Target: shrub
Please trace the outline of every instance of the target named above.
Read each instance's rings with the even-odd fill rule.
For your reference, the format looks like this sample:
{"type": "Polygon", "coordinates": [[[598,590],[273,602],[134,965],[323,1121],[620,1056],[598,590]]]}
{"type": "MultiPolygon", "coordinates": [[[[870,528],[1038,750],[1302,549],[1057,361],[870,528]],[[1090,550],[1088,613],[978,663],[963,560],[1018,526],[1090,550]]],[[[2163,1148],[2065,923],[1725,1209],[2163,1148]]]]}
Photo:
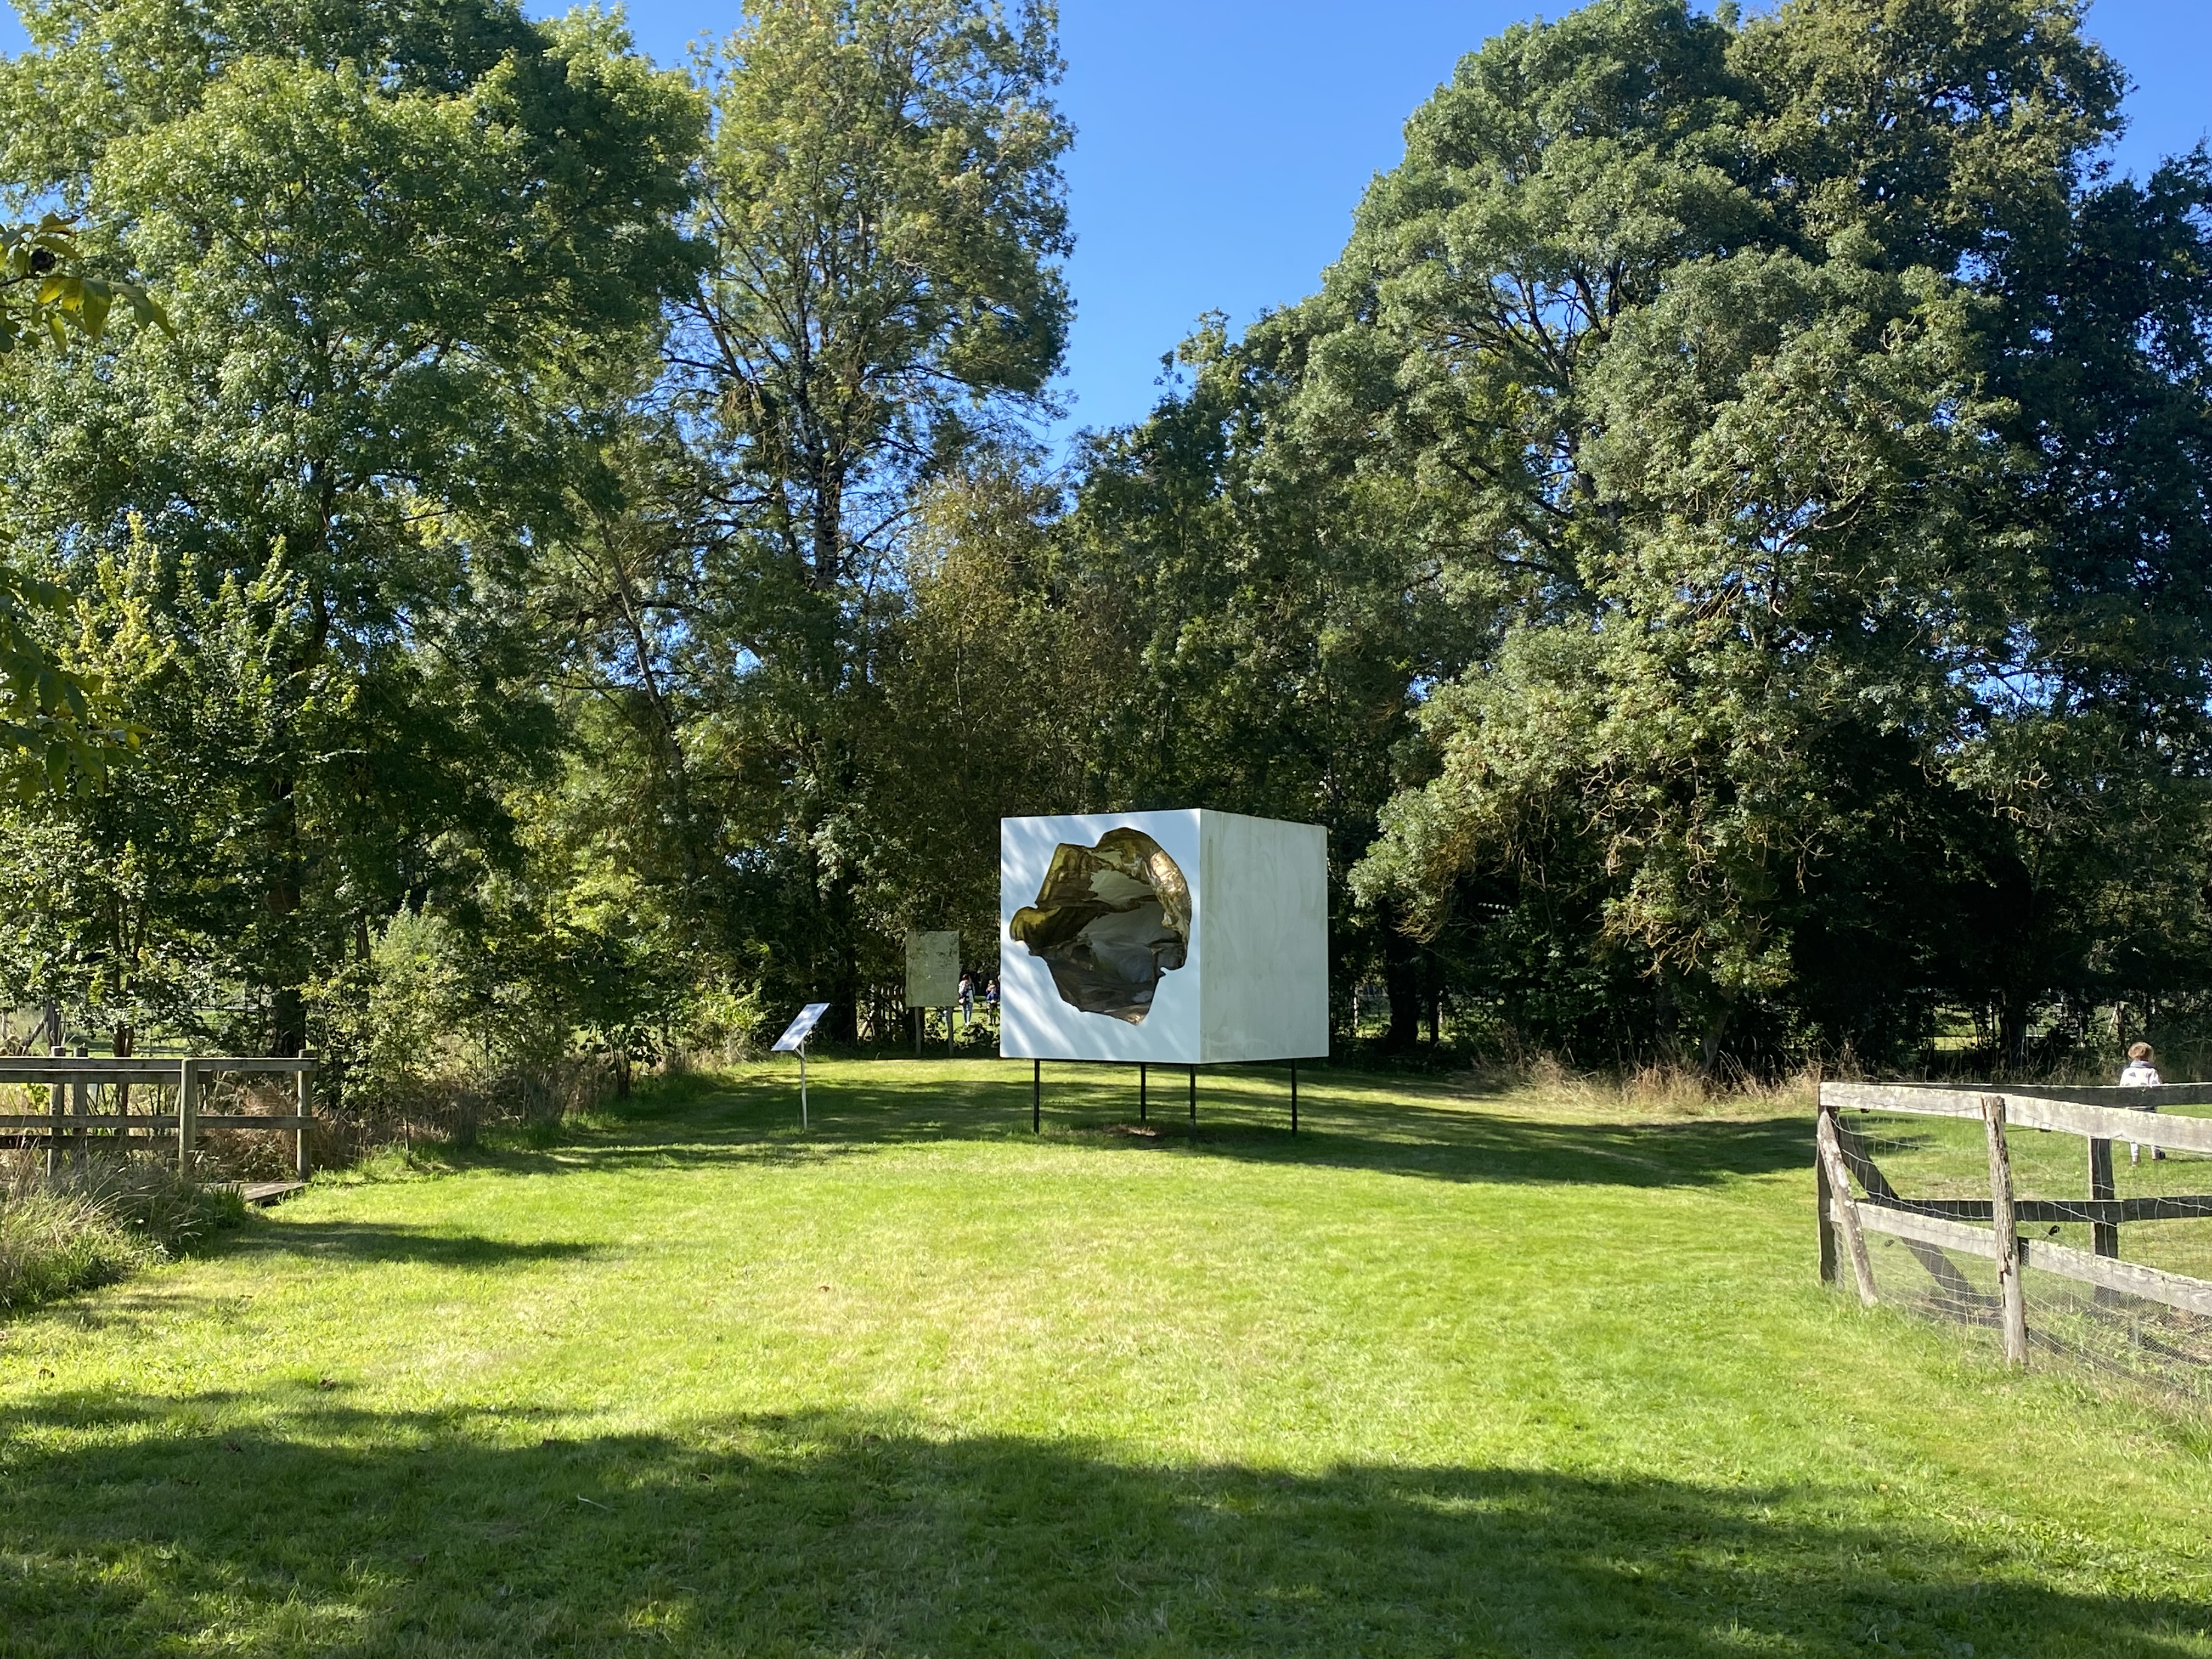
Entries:
{"type": "Polygon", "coordinates": [[[245,1206],[235,1190],[193,1183],[160,1162],[139,1159],[106,1159],[48,1176],[30,1153],[16,1153],[0,1170],[0,1310],[17,1309],[117,1280],[134,1270],[180,1253],[210,1232],[243,1220],[245,1206]]]}

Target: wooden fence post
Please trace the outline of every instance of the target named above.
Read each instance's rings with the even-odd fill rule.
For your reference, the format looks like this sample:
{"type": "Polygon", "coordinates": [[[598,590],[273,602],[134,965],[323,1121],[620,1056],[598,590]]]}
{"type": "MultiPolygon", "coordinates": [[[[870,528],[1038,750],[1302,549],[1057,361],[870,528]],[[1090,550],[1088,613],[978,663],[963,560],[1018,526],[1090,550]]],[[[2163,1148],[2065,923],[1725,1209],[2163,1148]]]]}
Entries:
{"type": "Polygon", "coordinates": [[[2021,1255],[2005,1125],[2005,1103],[2002,1096],[1985,1095],[1979,1097],[1986,1131],[2004,1358],[2008,1365],[2025,1366],[2028,1360],[2021,1255]]]}
{"type": "MultiPolygon", "coordinates": [[[[2108,1139],[2090,1138],[2087,1143],[2090,1195],[2093,1200],[2112,1200],[2117,1196],[2112,1158],[2112,1142],[2108,1139]]],[[[2116,1223],[2096,1222],[2092,1224],[2093,1251],[2097,1255],[2115,1258],[2118,1256],[2118,1228],[2116,1223]]]]}
{"type": "MultiPolygon", "coordinates": [[[[71,1133],[72,1162],[81,1170],[89,1168],[89,1135],[82,1120],[89,1116],[92,1110],[92,1084],[81,1076],[73,1081],[70,1091],[72,1114],[78,1121],[71,1133]]],[[[76,1057],[82,1059],[88,1057],[88,1046],[81,1044],[77,1047],[76,1057]]]]}
{"type": "Polygon", "coordinates": [[[1832,1215],[1832,1191],[1826,1158],[1818,1149],[1819,1126],[1825,1115],[1825,1109],[1816,1109],[1816,1148],[1815,1170],[1816,1222],[1820,1281],[1824,1284],[1833,1284],[1838,1280],[1839,1267],[1836,1231],[1832,1215]]]}
{"type": "Polygon", "coordinates": [[[296,1074],[297,1113],[301,1120],[296,1131],[295,1152],[295,1175],[303,1182],[309,1179],[311,1171],[310,1133],[312,1126],[313,1065],[308,1061],[296,1074]]]}
{"type": "Polygon", "coordinates": [[[180,1060],[178,1103],[179,1131],[179,1171],[180,1177],[190,1177],[197,1128],[198,1077],[197,1061],[188,1057],[180,1060]]]}
{"type": "Polygon", "coordinates": [[[1820,1162],[1825,1171],[1831,1212],[1840,1230],[1852,1267],[1857,1292],[1863,1306],[1873,1308],[1877,1299],[1869,1257],[1853,1200],[1850,1195],[1849,1175],[1841,1153],[1832,1110],[1824,1106],[1816,1121],[1816,1145],[1820,1162]]]}

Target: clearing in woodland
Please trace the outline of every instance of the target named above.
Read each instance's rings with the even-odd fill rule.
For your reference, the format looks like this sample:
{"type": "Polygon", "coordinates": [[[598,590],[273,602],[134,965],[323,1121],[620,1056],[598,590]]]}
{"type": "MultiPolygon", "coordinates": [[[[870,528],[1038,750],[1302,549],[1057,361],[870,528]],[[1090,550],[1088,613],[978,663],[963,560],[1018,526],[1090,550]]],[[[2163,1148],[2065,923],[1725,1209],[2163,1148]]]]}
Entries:
{"type": "Polygon", "coordinates": [[[2004,1373],[1987,1346],[1814,1283],[1809,1109],[1768,1103],[1691,1114],[1310,1068],[1293,1140],[1277,1077],[1206,1078],[1194,1136],[1176,1087],[1139,1134],[1131,1076],[1048,1069],[1045,1133],[1029,1133],[1029,1068],[1013,1062],[819,1061],[806,1132],[785,1066],[675,1080],[564,1136],[331,1178],[199,1257],[9,1322],[0,1344],[0,1655],[1070,1654],[2212,1656],[2211,1432],[2185,1408],[2098,1391],[2056,1370],[2004,1373]]]}

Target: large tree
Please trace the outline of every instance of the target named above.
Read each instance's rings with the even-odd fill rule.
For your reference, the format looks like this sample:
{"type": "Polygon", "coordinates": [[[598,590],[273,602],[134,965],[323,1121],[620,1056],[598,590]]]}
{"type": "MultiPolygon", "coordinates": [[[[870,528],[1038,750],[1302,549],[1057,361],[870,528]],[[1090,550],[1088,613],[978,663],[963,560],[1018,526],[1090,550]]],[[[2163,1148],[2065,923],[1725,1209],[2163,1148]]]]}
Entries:
{"type": "Polygon", "coordinates": [[[1306,393],[1408,500],[1430,503],[1441,556],[1505,597],[1498,648],[1424,709],[1437,774],[1395,802],[1362,890],[1416,900],[1432,929],[1480,904],[1510,1018],[1541,1041],[1592,1036],[1547,1014],[1546,974],[1610,963],[1595,987],[1633,1011],[1617,1038],[1756,1064],[1808,1044],[1882,1052],[1923,1036],[1937,1000],[1990,999],[2016,1056],[2035,1006],[2081,985],[2092,947],[2126,946],[2130,924],[2106,899],[2128,860],[2194,844],[2204,752],[2203,501],[2186,462],[2203,423],[2202,169],[2170,170],[2150,192],[2086,188],[2095,148],[2115,131],[2120,76],[2059,0],[2018,0],[1965,10],[1850,0],[1790,0],[1766,17],[1700,19],[1672,0],[1602,0],[1557,22],[1514,29],[1473,55],[1409,126],[1407,160],[1370,191],[1348,252],[1316,303],[1334,319],[1306,393]],[[2069,362],[2107,371],[2086,397],[2069,362]],[[1551,939],[1550,970],[1513,939],[1551,939]]]}
{"type": "Polygon", "coordinates": [[[1059,160],[1069,132],[1048,99],[1060,70],[1049,5],[1000,9],[958,0],[756,0],[708,72],[713,119],[693,225],[706,255],[698,280],[675,307],[663,406],[679,445],[690,534],[631,537],[617,586],[602,586],[595,662],[632,690],[685,872],[711,872],[709,898],[732,947],[765,945],[777,992],[830,998],[836,1031],[852,1034],[869,934],[860,891],[871,861],[870,777],[884,630],[901,609],[915,515],[933,489],[1040,413],[1063,347],[1069,307],[1057,262],[1069,246],[1059,160]]]}
{"type": "MultiPolygon", "coordinates": [[[[0,71],[9,186],[94,209],[87,235],[95,255],[134,266],[171,305],[176,331],[10,380],[3,443],[27,552],[100,610],[99,570],[129,564],[156,607],[182,617],[234,591],[284,648],[239,690],[253,708],[183,708],[195,686],[228,683],[176,661],[146,684],[167,737],[146,764],[232,796],[187,862],[222,876],[219,977],[266,1000],[265,1041],[290,1052],[306,1038],[307,988],[326,962],[364,941],[370,924],[498,854],[505,822],[497,785],[544,748],[552,730],[508,597],[544,542],[562,532],[568,456],[589,442],[592,414],[576,401],[599,357],[651,337],[661,298],[687,268],[677,220],[701,114],[688,86],[632,57],[615,25],[593,14],[541,26],[510,5],[277,7],[59,3],[27,15],[33,47],[0,71]]],[[[91,617],[91,655],[112,650],[128,610],[91,617]]],[[[84,976],[82,957],[40,970],[84,976]]],[[[195,834],[188,817],[158,833],[195,834]]]]}

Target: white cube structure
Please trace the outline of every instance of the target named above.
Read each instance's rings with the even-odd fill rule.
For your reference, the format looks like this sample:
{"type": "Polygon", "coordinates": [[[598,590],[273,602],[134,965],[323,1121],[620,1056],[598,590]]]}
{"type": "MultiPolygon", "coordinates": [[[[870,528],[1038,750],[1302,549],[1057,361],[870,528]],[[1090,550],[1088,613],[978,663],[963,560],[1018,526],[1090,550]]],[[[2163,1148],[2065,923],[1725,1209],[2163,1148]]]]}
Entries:
{"type": "Polygon", "coordinates": [[[1326,1057],[1328,1049],[1327,833],[1320,827],[1203,810],[1004,818],[1001,822],[1001,1052],[1009,1057],[1193,1065],[1326,1057]]]}

